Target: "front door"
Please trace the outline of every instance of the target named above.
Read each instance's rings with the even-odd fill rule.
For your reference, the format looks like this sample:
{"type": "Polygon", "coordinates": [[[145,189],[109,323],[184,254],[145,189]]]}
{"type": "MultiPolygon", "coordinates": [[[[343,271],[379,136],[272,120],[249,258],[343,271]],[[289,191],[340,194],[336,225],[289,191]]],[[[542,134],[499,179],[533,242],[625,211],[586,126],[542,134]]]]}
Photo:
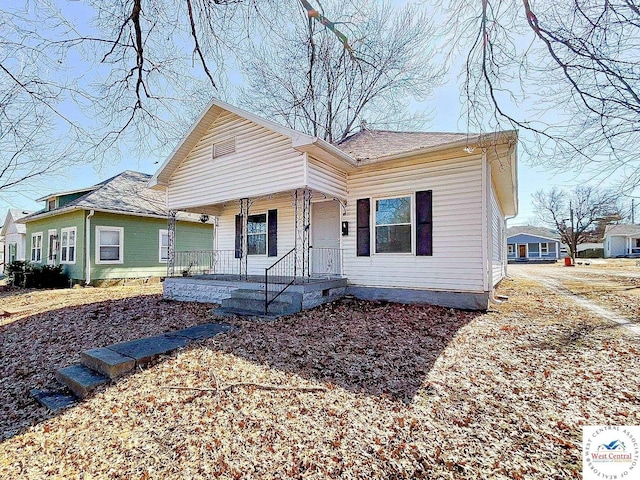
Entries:
{"type": "Polygon", "coordinates": [[[333,200],[313,203],[312,208],[311,223],[312,227],[311,246],[311,274],[318,276],[332,276],[341,274],[340,231],[340,206],[338,201],[333,200]]]}
{"type": "Polygon", "coordinates": [[[526,245],[519,245],[519,258],[526,258],[526,245]]]}

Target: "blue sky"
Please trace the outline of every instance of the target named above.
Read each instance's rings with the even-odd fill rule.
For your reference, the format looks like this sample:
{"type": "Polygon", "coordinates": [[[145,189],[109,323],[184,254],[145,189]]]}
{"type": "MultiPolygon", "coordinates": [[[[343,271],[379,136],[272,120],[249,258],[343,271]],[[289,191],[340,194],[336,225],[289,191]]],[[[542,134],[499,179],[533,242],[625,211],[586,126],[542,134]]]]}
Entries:
{"type": "MultiPolygon", "coordinates": [[[[128,169],[136,170],[152,174],[176,145],[170,145],[162,155],[139,156],[133,159],[125,150],[121,152],[122,161],[98,168],[88,165],[72,168],[61,182],[51,182],[50,179],[45,179],[47,186],[26,188],[16,193],[0,194],[0,204],[7,208],[11,207],[35,210],[44,207],[33,200],[53,191],[70,190],[92,185],[128,169]]],[[[535,215],[531,204],[531,194],[540,189],[547,189],[552,186],[570,187],[586,179],[573,172],[567,172],[563,174],[552,173],[530,166],[530,162],[523,150],[520,149],[518,172],[519,188],[519,215],[510,224],[536,223],[535,215]]],[[[437,88],[429,100],[420,104],[414,103],[410,108],[419,110],[426,107],[433,111],[433,121],[424,129],[436,131],[465,131],[465,120],[461,116],[462,106],[456,68],[454,68],[443,85],[437,88]]],[[[83,21],[83,6],[80,2],[69,4],[66,0],[61,0],[59,4],[67,9],[72,5],[76,9],[79,21],[83,21]]],[[[400,5],[408,3],[408,0],[397,0],[393,3],[400,5]]],[[[527,138],[527,132],[521,132],[521,137],[527,138]]]]}

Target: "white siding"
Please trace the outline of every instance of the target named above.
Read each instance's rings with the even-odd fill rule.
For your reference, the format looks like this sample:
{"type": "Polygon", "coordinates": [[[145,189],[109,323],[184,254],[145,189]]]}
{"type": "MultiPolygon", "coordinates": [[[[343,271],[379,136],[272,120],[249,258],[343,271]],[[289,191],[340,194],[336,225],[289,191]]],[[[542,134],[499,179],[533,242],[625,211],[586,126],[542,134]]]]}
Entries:
{"type": "MultiPolygon", "coordinates": [[[[270,266],[295,246],[294,221],[293,197],[288,195],[282,195],[273,199],[256,201],[250,208],[249,215],[266,213],[271,209],[277,209],[277,257],[270,257],[266,255],[248,255],[248,275],[264,275],[264,269],[270,266]]],[[[235,216],[239,214],[239,206],[235,203],[231,203],[224,208],[219,216],[217,234],[217,250],[235,250],[235,216]]]]}
{"type": "Polygon", "coordinates": [[[504,250],[505,240],[505,220],[497,200],[493,185],[490,192],[491,206],[490,210],[491,214],[492,241],[491,250],[491,262],[493,287],[504,278],[506,271],[506,255],[504,250]]]}
{"type": "Polygon", "coordinates": [[[307,185],[311,188],[342,199],[346,199],[347,195],[347,177],[346,173],[315,159],[310,157],[308,163],[307,185]]]}
{"type": "Polygon", "coordinates": [[[304,155],[293,149],[289,138],[225,110],[215,121],[171,177],[167,188],[168,208],[177,209],[215,204],[239,198],[260,196],[304,186],[304,155]],[[236,152],[212,159],[212,144],[234,137],[236,141],[236,152]]]}
{"type": "MultiPolygon", "coordinates": [[[[351,284],[365,286],[413,288],[452,291],[482,292],[486,272],[483,266],[482,237],[482,177],[481,156],[476,155],[461,158],[420,163],[406,161],[398,163],[377,166],[366,171],[356,172],[348,175],[348,190],[347,219],[350,223],[349,235],[343,238],[345,274],[351,284]],[[421,190],[433,190],[433,256],[416,256],[412,254],[375,254],[372,247],[371,257],[356,257],[356,199],[408,194],[421,190]]],[[[372,241],[374,236],[373,213],[375,206],[372,201],[372,241]]],[[[414,227],[411,235],[416,236],[414,227]]]]}
{"type": "Polygon", "coordinates": [[[8,245],[11,243],[17,243],[17,251],[16,260],[26,260],[26,234],[12,233],[6,235],[5,239],[6,251],[8,255],[8,245]]]}

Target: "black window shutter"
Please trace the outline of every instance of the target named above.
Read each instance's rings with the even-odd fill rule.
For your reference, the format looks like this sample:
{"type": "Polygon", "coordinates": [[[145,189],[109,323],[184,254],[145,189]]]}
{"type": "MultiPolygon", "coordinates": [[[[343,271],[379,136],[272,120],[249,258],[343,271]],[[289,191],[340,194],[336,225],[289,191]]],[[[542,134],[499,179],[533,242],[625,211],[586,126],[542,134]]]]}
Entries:
{"type": "Polygon", "coordinates": [[[267,227],[268,237],[268,256],[277,256],[277,210],[273,209],[268,211],[268,223],[267,227]]]}
{"type": "Polygon", "coordinates": [[[235,220],[235,258],[241,258],[242,254],[242,245],[243,215],[236,215],[235,220]]]}
{"type": "Polygon", "coordinates": [[[417,255],[422,256],[432,256],[432,252],[433,248],[432,243],[432,190],[420,191],[416,192],[416,247],[417,255]]]}
{"type": "Polygon", "coordinates": [[[357,199],[357,206],[357,256],[370,256],[370,199],[357,199]]]}

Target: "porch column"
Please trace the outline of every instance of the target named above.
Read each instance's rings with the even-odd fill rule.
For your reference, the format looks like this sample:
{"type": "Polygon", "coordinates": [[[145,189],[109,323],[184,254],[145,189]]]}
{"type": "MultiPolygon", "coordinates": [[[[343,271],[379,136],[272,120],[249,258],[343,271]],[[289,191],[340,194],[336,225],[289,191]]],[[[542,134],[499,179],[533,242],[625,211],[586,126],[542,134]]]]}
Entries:
{"type": "Polygon", "coordinates": [[[293,194],[294,198],[295,243],[295,270],[294,275],[298,277],[308,277],[310,274],[310,254],[309,250],[310,238],[310,217],[312,192],[308,189],[296,189],[293,194]]]}
{"type": "Polygon", "coordinates": [[[175,276],[175,242],[176,220],[176,210],[169,210],[167,220],[168,242],[167,276],[171,277],[175,276]]]}
{"type": "Polygon", "coordinates": [[[248,271],[248,220],[250,204],[250,201],[247,197],[239,200],[240,214],[242,218],[241,239],[240,270],[240,275],[246,278],[248,271]]]}

